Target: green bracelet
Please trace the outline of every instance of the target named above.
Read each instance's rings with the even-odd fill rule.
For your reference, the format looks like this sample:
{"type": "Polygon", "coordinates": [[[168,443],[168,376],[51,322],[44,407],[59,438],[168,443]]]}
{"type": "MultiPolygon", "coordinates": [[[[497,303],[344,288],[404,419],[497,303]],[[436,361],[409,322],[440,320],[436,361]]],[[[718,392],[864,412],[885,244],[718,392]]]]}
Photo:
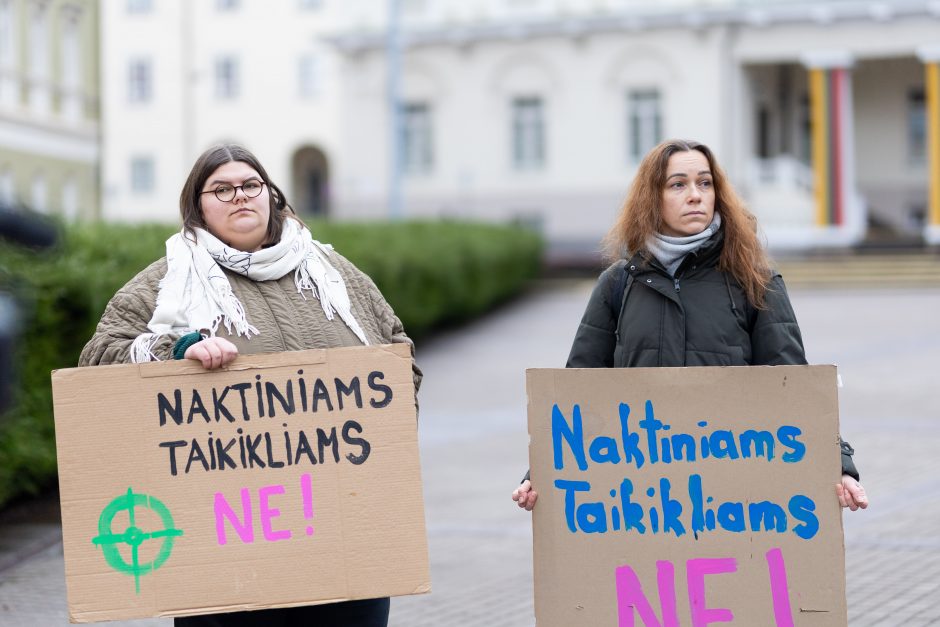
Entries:
{"type": "Polygon", "coordinates": [[[177,360],[183,359],[188,348],[193,345],[203,340],[202,334],[198,332],[193,332],[188,334],[181,336],[174,345],[173,354],[173,358],[177,360]]]}

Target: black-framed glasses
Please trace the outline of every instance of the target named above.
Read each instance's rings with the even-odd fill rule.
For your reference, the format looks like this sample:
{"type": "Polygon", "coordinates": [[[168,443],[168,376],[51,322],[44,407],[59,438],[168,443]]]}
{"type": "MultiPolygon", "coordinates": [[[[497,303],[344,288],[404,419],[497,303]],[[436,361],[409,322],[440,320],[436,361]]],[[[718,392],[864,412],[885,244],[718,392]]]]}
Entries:
{"type": "Polygon", "coordinates": [[[225,184],[221,184],[214,189],[201,192],[201,194],[214,193],[218,200],[224,202],[232,202],[240,188],[247,198],[253,198],[259,196],[263,189],[265,182],[253,179],[245,182],[242,185],[236,186],[225,184]]]}

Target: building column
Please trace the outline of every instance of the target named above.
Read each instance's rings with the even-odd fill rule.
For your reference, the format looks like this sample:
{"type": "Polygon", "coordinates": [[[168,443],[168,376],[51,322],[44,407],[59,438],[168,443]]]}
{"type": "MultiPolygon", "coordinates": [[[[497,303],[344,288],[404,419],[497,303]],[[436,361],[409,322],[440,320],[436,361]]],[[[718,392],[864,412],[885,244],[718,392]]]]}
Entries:
{"type": "Polygon", "coordinates": [[[928,203],[924,236],[927,243],[934,245],[940,244],[940,46],[921,47],[917,52],[917,56],[925,64],[925,96],[928,169],[928,203]]]}
{"type": "Polygon", "coordinates": [[[853,61],[849,53],[835,52],[806,53],[801,60],[808,71],[811,125],[812,165],[814,176],[815,222],[816,235],[813,239],[817,244],[847,246],[860,242],[866,231],[866,212],[857,189],[854,153],[854,133],[851,70],[853,61]]]}

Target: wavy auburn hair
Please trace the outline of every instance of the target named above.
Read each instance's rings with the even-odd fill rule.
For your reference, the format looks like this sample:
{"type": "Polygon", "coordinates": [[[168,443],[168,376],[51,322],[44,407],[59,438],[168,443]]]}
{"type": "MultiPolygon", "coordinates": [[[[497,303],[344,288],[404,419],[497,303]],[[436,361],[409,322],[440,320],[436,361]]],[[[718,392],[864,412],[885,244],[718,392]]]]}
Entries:
{"type": "Polygon", "coordinates": [[[297,220],[293,209],[288,203],[284,194],[278,186],[273,183],[264,168],[256,157],[244,147],[234,144],[220,144],[207,149],[195,162],[183,187],[180,197],[180,208],[184,233],[195,242],[195,229],[200,228],[208,230],[201,207],[202,189],[207,179],[221,166],[230,162],[244,162],[258,173],[269,190],[270,205],[269,218],[263,247],[277,243],[280,239],[284,221],[289,216],[297,220]]]}
{"type": "Polygon", "coordinates": [[[662,201],[666,183],[668,162],[671,156],[680,152],[697,151],[704,155],[711,170],[715,194],[715,209],[721,216],[721,228],[724,233],[724,242],[718,266],[719,270],[731,274],[745,292],[750,304],[763,309],[765,293],[771,280],[770,262],[757,236],[757,220],[736,193],[708,147],[695,140],[666,140],[651,150],[642,160],[617,219],[604,240],[606,252],[611,259],[620,259],[638,251],[649,257],[645,243],[654,233],[662,232],[662,201]]]}

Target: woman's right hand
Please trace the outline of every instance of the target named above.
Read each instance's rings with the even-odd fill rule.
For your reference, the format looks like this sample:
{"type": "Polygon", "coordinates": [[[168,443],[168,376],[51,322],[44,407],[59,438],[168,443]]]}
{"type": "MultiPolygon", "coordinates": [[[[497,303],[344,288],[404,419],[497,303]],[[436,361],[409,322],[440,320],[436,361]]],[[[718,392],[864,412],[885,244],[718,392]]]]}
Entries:
{"type": "Polygon", "coordinates": [[[516,501],[519,507],[531,511],[534,507],[538,497],[538,493],[532,489],[530,480],[525,480],[520,486],[513,491],[512,496],[513,500],[516,501]]]}
{"type": "Polygon", "coordinates": [[[237,347],[233,343],[226,339],[219,337],[209,337],[192,345],[184,352],[184,358],[200,361],[203,367],[208,370],[217,369],[230,363],[237,357],[238,353],[237,347]]]}

